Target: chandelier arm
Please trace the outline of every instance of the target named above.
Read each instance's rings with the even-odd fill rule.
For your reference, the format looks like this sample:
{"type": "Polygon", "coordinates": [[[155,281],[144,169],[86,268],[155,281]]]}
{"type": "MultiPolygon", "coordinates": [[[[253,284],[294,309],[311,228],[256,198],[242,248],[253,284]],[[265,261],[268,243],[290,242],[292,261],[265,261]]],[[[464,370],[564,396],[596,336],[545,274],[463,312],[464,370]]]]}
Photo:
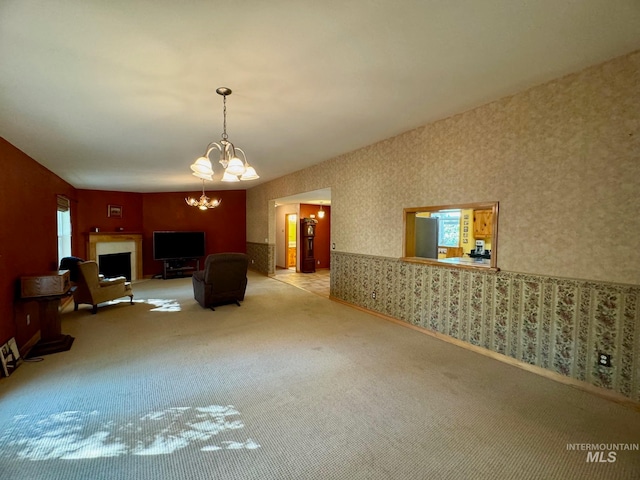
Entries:
{"type": "Polygon", "coordinates": [[[242,155],[244,160],[245,165],[249,165],[248,164],[245,152],[240,148],[239,147],[235,147],[235,151],[236,150],[243,154],[242,155]]]}
{"type": "Polygon", "coordinates": [[[222,144],[220,152],[220,157],[219,162],[225,170],[228,166],[230,161],[236,156],[235,152],[236,148],[233,143],[225,139],[220,143],[222,144]]]}
{"type": "Polygon", "coordinates": [[[233,158],[234,155],[235,157],[235,152],[236,148],[232,142],[227,139],[224,140],[225,150],[230,152],[233,158]]]}
{"type": "Polygon", "coordinates": [[[209,158],[209,155],[211,151],[215,148],[217,148],[221,153],[223,149],[222,146],[215,142],[212,142],[207,145],[205,154],[203,156],[207,158],[209,158]]]}

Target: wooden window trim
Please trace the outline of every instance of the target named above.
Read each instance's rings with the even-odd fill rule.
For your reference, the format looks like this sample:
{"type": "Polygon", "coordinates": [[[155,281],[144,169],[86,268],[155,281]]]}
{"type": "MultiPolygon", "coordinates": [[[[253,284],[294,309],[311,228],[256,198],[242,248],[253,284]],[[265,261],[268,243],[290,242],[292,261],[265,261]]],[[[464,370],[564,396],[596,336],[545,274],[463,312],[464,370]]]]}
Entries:
{"type": "Polygon", "coordinates": [[[500,270],[497,266],[498,248],[498,224],[499,202],[485,202],[461,204],[429,206],[423,207],[412,207],[403,209],[403,254],[400,260],[411,263],[427,264],[436,266],[445,267],[496,272],[500,270]],[[469,264],[459,264],[441,260],[418,257],[413,256],[414,251],[412,246],[415,241],[415,214],[419,212],[436,212],[449,209],[492,210],[492,225],[491,254],[490,265],[486,266],[469,264]]]}

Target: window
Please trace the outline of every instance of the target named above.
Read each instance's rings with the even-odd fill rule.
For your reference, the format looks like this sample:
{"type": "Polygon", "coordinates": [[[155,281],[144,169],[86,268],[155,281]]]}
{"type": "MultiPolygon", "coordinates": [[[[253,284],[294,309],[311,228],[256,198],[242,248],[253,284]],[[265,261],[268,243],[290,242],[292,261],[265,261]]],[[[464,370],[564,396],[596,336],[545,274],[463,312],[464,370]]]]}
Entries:
{"type": "Polygon", "coordinates": [[[403,212],[405,229],[404,233],[403,260],[422,263],[433,263],[466,268],[480,268],[497,270],[498,216],[498,202],[404,208],[403,212]]]}
{"type": "Polygon", "coordinates": [[[60,195],[57,198],[57,230],[58,252],[58,266],[62,258],[71,256],[71,237],[72,231],[71,227],[70,202],[68,198],[60,195]]]}
{"type": "Polygon", "coordinates": [[[460,247],[460,226],[461,210],[450,210],[431,213],[431,217],[438,218],[438,246],[455,247],[460,247]]]}

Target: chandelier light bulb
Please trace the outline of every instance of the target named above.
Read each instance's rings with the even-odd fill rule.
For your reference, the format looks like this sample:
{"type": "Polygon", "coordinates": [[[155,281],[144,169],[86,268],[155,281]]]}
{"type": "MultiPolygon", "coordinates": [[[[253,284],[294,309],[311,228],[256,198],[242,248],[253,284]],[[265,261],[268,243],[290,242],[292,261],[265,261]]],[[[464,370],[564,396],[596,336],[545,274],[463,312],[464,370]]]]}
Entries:
{"type": "Polygon", "coordinates": [[[212,162],[206,157],[199,157],[190,167],[194,175],[198,176],[199,175],[206,175],[210,176],[213,175],[212,162]]]}
{"type": "Polygon", "coordinates": [[[239,158],[235,157],[230,160],[227,169],[226,167],[226,172],[232,175],[241,175],[245,172],[245,168],[244,164],[239,158]]]}
{"type": "Polygon", "coordinates": [[[325,214],[325,210],[324,212],[323,207],[321,203],[320,208],[320,209],[317,214],[320,219],[324,218],[325,214]]]}
{"type": "Polygon", "coordinates": [[[240,180],[246,181],[247,180],[253,180],[259,178],[255,170],[252,166],[246,165],[245,172],[240,178],[240,180]]]}
{"type": "Polygon", "coordinates": [[[224,182],[238,182],[239,180],[237,176],[231,174],[226,171],[225,171],[223,175],[222,180],[224,182]]]}

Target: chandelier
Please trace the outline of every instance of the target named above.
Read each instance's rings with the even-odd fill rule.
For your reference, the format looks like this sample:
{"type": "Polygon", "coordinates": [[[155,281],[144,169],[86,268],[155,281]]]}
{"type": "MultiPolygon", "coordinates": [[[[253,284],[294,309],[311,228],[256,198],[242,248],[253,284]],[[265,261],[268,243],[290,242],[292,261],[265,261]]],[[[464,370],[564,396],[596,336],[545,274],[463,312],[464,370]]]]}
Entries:
{"type": "Polygon", "coordinates": [[[228,136],[226,132],[226,97],[232,93],[231,89],[224,87],[220,87],[215,90],[219,95],[223,96],[223,131],[221,140],[218,142],[212,142],[208,144],[204,155],[196,160],[190,167],[193,175],[204,180],[212,180],[213,173],[213,168],[209,155],[215,148],[220,153],[219,162],[222,166],[224,170],[222,182],[236,182],[242,180],[253,180],[259,178],[255,170],[247,161],[245,153],[241,148],[235,146],[228,140],[228,136]],[[238,157],[238,153],[242,155],[242,160],[238,157]]]}
{"type": "Polygon", "coordinates": [[[217,207],[221,204],[221,199],[217,199],[211,200],[206,195],[204,189],[204,179],[202,179],[202,194],[199,199],[193,197],[185,198],[186,203],[190,206],[196,207],[202,210],[212,209],[217,207]]]}

